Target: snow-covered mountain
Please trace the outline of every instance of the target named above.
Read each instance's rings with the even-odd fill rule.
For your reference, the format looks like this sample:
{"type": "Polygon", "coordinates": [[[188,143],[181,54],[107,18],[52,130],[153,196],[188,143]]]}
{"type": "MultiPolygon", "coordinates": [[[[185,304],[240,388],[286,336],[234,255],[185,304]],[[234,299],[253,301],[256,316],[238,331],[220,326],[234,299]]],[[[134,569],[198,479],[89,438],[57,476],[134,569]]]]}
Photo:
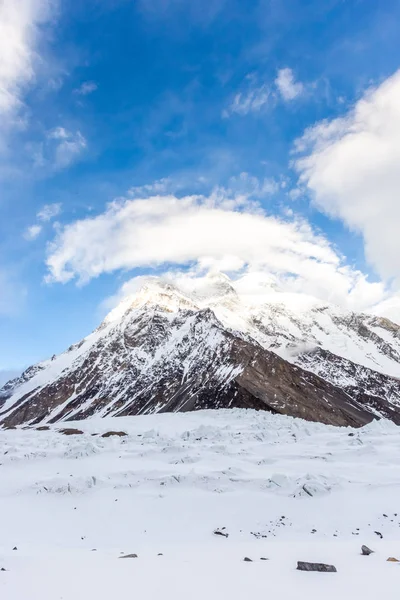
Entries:
{"type": "Polygon", "coordinates": [[[207,408],[248,407],[339,425],[363,425],[377,416],[385,416],[400,424],[400,327],[387,319],[349,312],[306,295],[285,293],[277,289],[272,279],[248,274],[236,282],[219,273],[188,284],[188,279],[174,284],[155,278],[145,281],[137,293],[124,299],[105,319],[98,329],[62,354],[27,369],[21,376],[7,383],[0,391],[0,422],[7,426],[87,418],[95,414],[102,416],[185,411],[207,408]]]}

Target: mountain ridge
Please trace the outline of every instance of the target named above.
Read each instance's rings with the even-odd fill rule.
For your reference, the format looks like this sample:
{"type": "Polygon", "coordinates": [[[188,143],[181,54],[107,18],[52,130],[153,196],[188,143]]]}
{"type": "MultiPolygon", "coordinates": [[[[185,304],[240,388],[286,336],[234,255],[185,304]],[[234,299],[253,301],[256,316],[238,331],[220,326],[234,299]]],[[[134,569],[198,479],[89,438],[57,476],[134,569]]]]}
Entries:
{"type": "Polygon", "coordinates": [[[21,376],[7,383],[0,391],[0,423],[9,426],[87,417],[93,414],[136,414],[204,408],[249,407],[340,425],[361,425],[375,418],[385,417],[400,423],[400,327],[386,319],[348,312],[305,295],[294,296],[277,291],[273,279],[267,279],[259,296],[242,294],[238,283],[221,274],[213,274],[201,281],[193,291],[156,278],[142,282],[142,286],[109,313],[97,329],[63,353],[28,369],[21,376]]]}

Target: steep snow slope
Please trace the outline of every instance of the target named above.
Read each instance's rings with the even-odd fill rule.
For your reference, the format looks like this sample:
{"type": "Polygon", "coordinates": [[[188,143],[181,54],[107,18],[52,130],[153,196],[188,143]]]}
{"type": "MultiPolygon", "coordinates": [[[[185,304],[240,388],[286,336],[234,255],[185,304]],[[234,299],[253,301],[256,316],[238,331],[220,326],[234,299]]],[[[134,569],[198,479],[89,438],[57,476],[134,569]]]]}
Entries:
{"type": "Polygon", "coordinates": [[[197,281],[189,290],[187,282],[179,288],[154,278],[146,282],[136,294],[123,300],[105,319],[97,330],[64,353],[29,369],[19,378],[8,383],[0,392],[3,402],[0,419],[9,426],[24,422],[53,421],[61,419],[84,418],[93,414],[129,414],[225,407],[245,407],[260,408],[335,424],[362,424],[379,414],[399,422],[400,328],[389,321],[371,316],[349,313],[305,295],[280,293],[270,280],[250,283],[244,278],[234,283],[220,273],[197,281]],[[304,372],[299,367],[317,374],[318,378],[304,372]],[[286,361],[296,364],[292,368],[286,361]]]}
{"type": "Polygon", "coordinates": [[[80,428],[84,434],[65,436],[57,431],[61,426],[52,425],[48,431],[29,429],[0,431],[0,569],[0,595],[3,600],[106,600],[133,595],[145,600],[184,600],[263,598],[329,600],[353,598],[397,600],[400,565],[386,561],[389,556],[400,558],[400,515],[398,504],[400,481],[398,428],[386,421],[375,422],[361,429],[337,428],[277,415],[236,409],[118,418],[92,419],[69,424],[80,428]],[[295,567],[299,559],[336,565],[337,574],[299,573],[295,567]],[[113,430],[125,431],[128,436],[103,438],[101,434],[113,430]],[[362,543],[376,551],[370,556],[361,556],[362,543]],[[230,535],[226,538],[212,533],[218,529],[230,535]],[[135,552],[138,558],[118,558],[135,552]]]}

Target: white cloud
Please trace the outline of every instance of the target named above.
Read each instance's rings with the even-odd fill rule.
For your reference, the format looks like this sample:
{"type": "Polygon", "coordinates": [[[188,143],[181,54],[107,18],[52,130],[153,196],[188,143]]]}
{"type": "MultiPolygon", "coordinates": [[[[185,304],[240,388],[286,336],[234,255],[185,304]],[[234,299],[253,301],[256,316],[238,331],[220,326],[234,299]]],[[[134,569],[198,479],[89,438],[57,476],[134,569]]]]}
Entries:
{"type": "Polygon", "coordinates": [[[259,205],[242,195],[231,197],[220,189],[209,197],[201,196],[156,196],[146,199],[120,199],[109,204],[105,212],[95,217],[79,220],[61,229],[53,243],[49,247],[47,263],[49,271],[48,281],[65,282],[76,279],[82,284],[102,274],[139,267],[157,267],[174,265],[178,268],[190,266],[198,273],[214,268],[238,273],[244,269],[262,270],[275,276],[288,288],[311,294],[321,298],[356,308],[377,303],[385,297],[384,285],[368,283],[363,274],[346,265],[325,238],[315,233],[306,221],[294,218],[285,221],[266,214],[259,205]]]}
{"type": "Polygon", "coordinates": [[[227,118],[233,114],[236,114],[244,116],[254,112],[259,112],[268,104],[272,97],[270,88],[266,84],[252,88],[242,92],[237,93],[234,97],[229,107],[223,111],[223,117],[227,118]]]}
{"type": "Polygon", "coordinates": [[[296,160],[295,165],[300,174],[300,185],[305,186],[312,194],[315,204],[331,217],[339,218],[352,230],[361,234],[364,240],[366,258],[383,279],[395,278],[400,285],[400,102],[400,70],[376,88],[369,90],[344,117],[320,123],[305,132],[304,136],[296,142],[296,150],[306,154],[296,160]]]}
{"type": "Polygon", "coordinates": [[[66,129],[64,127],[58,126],[48,132],[47,137],[48,141],[54,141],[53,156],[52,161],[55,168],[60,169],[65,168],[69,166],[78,159],[87,146],[87,143],[85,138],[80,131],[73,132],[66,129]]]}
{"type": "Polygon", "coordinates": [[[40,234],[42,230],[42,226],[37,224],[28,227],[24,233],[24,238],[29,241],[32,241],[36,239],[40,234]]]}
{"type": "Polygon", "coordinates": [[[62,207],[62,203],[55,203],[51,204],[46,204],[38,211],[37,216],[38,220],[46,222],[51,220],[60,214],[62,207]]]}
{"type": "Polygon", "coordinates": [[[74,90],[74,93],[78,95],[85,96],[89,95],[94,92],[98,89],[98,86],[96,82],[92,81],[86,81],[81,84],[78,88],[74,90]]]}
{"type": "Polygon", "coordinates": [[[300,82],[296,82],[293,72],[290,68],[284,68],[279,70],[275,82],[278,90],[284,101],[290,101],[303,94],[304,90],[304,85],[300,82]]]}
{"type": "Polygon", "coordinates": [[[1,127],[0,136],[6,135],[7,131],[21,125],[21,118],[18,114],[23,106],[23,94],[26,86],[35,79],[35,66],[38,61],[37,49],[41,26],[51,17],[55,1],[49,0],[1,0],[0,5],[0,115],[1,127]]]}

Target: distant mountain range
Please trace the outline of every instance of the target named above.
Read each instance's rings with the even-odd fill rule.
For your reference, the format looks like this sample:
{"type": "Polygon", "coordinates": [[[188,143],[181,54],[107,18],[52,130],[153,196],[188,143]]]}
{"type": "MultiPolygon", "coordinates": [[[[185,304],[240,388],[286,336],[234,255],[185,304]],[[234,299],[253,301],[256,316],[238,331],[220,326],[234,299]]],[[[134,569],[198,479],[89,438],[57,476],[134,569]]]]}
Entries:
{"type": "Polygon", "coordinates": [[[269,278],[249,274],[234,282],[219,272],[205,278],[191,291],[156,278],[147,279],[137,293],[123,300],[93,333],[61,354],[29,368],[19,377],[13,379],[0,388],[0,423],[8,427],[88,418],[92,415],[128,415],[196,410],[203,408],[249,407],[335,425],[361,426],[375,418],[386,417],[400,425],[400,326],[384,318],[350,312],[303,294],[285,293],[277,289],[269,278]]]}

